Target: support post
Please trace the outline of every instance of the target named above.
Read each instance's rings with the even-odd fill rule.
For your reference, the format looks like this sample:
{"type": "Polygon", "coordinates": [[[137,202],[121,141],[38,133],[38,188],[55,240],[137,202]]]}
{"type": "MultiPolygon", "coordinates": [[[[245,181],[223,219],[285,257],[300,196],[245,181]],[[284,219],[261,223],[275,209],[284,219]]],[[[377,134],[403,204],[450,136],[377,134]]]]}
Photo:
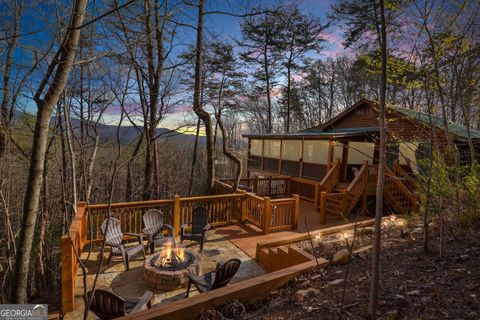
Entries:
{"type": "Polygon", "coordinates": [[[243,196],[241,199],[241,204],[240,221],[242,223],[244,223],[246,218],[247,210],[247,191],[243,190],[241,191],[243,196]]]}
{"type": "Polygon", "coordinates": [[[315,184],[314,199],[314,207],[317,212],[319,210],[318,205],[319,207],[320,188],[320,184],[315,184]]]}
{"type": "Polygon", "coordinates": [[[325,224],[326,218],[326,201],[327,193],[323,191],[322,191],[320,195],[320,224],[325,224]]]}
{"type": "Polygon", "coordinates": [[[178,195],[174,195],[173,217],[173,224],[175,236],[178,236],[180,232],[180,196],[178,195]]]}
{"type": "Polygon", "coordinates": [[[333,140],[329,140],[328,150],[327,159],[327,171],[330,170],[333,164],[334,151],[335,141],[333,140]]]}
{"type": "Polygon", "coordinates": [[[74,277],[77,275],[74,272],[75,265],[73,249],[68,235],[63,235],[61,239],[61,247],[62,273],[61,277],[62,289],[62,313],[70,312],[74,310],[74,277]]]}
{"type": "Polygon", "coordinates": [[[83,248],[83,246],[87,241],[87,217],[86,206],[86,202],[78,202],[77,205],[77,214],[80,215],[81,219],[81,225],[80,236],[81,248],[83,248]]]}
{"type": "Polygon", "coordinates": [[[258,177],[257,174],[254,178],[253,193],[256,193],[254,194],[258,195],[258,177]]]}
{"type": "Polygon", "coordinates": [[[300,206],[300,197],[298,194],[294,194],[293,197],[295,200],[295,206],[293,218],[292,223],[293,224],[292,229],[295,230],[296,230],[298,226],[298,222],[300,206]]]}
{"type": "Polygon", "coordinates": [[[271,198],[269,197],[264,197],[264,208],[262,225],[264,234],[265,235],[269,234],[269,232],[271,221],[272,212],[271,203],[271,198]]]}

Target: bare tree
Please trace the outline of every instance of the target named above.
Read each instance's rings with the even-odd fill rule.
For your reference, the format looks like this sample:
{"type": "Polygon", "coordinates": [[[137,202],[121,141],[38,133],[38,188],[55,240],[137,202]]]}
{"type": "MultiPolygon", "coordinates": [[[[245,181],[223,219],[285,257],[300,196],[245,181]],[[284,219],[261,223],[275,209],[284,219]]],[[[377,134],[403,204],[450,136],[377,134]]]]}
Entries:
{"type": "Polygon", "coordinates": [[[38,213],[40,194],[42,183],[49,125],[52,113],[66,85],[69,73],[73,64],[88,0],[76,0],[73,5],[69,26],[62,43],[59,48],[36,92],[34,97],[38,110],[35,128],[27,188],[25,195],[22,225],[20,231],[18,249],[16,259],[16,271],[14,275],[14,281],[17,285],[13,288],[12,301],[16,303],[25,303],[27,299],[27,285],[34,232],[38,213]]]}

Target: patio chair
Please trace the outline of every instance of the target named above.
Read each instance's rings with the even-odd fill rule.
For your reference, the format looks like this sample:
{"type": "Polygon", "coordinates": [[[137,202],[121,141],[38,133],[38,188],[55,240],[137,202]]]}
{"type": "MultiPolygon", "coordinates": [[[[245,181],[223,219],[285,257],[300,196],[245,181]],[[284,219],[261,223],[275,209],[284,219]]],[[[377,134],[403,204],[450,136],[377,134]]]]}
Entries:
{"type": "Polygon", "coordinates": [[[204,293],[212,290],[226,286],[232,279],[235,275],[239,269],[241,262],[240,260],[235,258],[229,260],[222,265],[218,263],[215,270],[204,275],[198,276],[193,274],[189,274],[189,281],[187,287],[187,291],[186,296],[188,298],[192,282],[200,293],[204,293]]]}
{"type": "MultiPolygon", "coordinates": [[[[153,295],[152,291],[147,291],[140,297],[122,297],[116,294],[109,287],[104,289],[96,289],[93,294],[93,298],[89,309],[99,318],[103,320],[109,320],[132,314],[140,310],[145,304],[149,309],[151,306],[151,299],[153,295]]],[[[92,298],[92,291],[87,293],[88,299],[92,298]]]]}
{"type": "Polygon", "coordinates": [[[184,240],[188,240],[195,241],[199,242],[200,248],[199,252],[202,252],[204,244],[206,241],[205,232],[211,228],[208,222],[209,214],[208,210],[204,207],[198,207],[193,209],[192,216],[191,233],[187,233],[188,224],[184,224],[180,227],[181,229],[181,242],[183,243],[184,240]]]}
{"type": "Polygon", "coordinates": [[[109,257],[107,261],[107,265],[109,264],[111,259],[113,255],[120,256],[122,257],[125,267],[128,272],[129,269],[129,260],[134,256],[138,254],[142,253],[145,259],[145,252],[142,235],[137,233],[131,233],[127,232],[123,233],[121,229],[121,224],[119,220],[114,218],[109,218],[103,222],[101,226],[101,230],[105,240],[105,245],[110,246],[111,248],[109,257]],[[139,244],[130,246],[125,246],[125,242],[124,237],[125,235],[134,237],[138,238],[139,244]],[[107,222],[108,223],[108,230],[106,230],[107,226],[107,222]]]}
{"type": "Polygon", "coordinates": [[[163,223],[163,214],[160,210],[152,209],[146,212],[143,216],[143,220],[144,224],[143,234],[148,238],[148,246],[152,255],[154,252],[154,247],[165,244],[167,242],[174,242],[174,228],[170,225],[163,223]],[[169,230],[169,237],[165,237],[163,233],[164,228],[169,230]]]}

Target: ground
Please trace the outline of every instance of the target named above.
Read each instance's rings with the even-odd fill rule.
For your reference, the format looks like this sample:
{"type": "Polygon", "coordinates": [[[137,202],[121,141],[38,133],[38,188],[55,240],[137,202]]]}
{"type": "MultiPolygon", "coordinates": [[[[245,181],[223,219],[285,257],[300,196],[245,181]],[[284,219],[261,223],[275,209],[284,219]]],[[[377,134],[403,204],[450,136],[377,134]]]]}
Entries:
{"type": "MultiPolygon", "coordinates": [[[[242,262],[241,267],[232,281],[233,283],[257,276],[266,273],[255,261],[229,241],[212,230],[207,233],[208,240],[201,254],[202,258],[202,270],[204,274],[215,269],[217,263],[221,263],[232,258],[239,258],[242,262]]],[[[103,288],[108,287],[113,289],[117,294],[125,296],[141,296],[148,289],[145,285],[143,279],[143,266],[144,262],[143,257],[140,255],[130,262],[130,271],[125,271],[122,261],[120,257],[113,257],[111,263],[101,269],[96,288],[103,288]]],[[[83,286],[81,272],[79,267],[75,292],[76,310],[66,314],[65,319],[82,319],[83,313],[83,286]]],[[[176,290],[168,292],[156,292],[152,300],[152,304],[161,304],[185,298],[186,288],[180,288],[176,290]]],[[[100,256],[98,248],[92,252],[89,260],[86,264],[87,270],[87,288],[92,288],[96,270],[97,262],[100,256]]],[[[198,252],[199,249],[197,244],[189,241],[185,241],[185,247],[190,250],[198,252]]],[[[193,286],[190,296],[194,296],[197,292],[193,286]]],[[[89,312],[89,319],[95,319],[94,313],[89,312]]],[[[89,252],[85,251],[81,257],[85,259],[89,252]]],[[[107,253],[109,249],[106,248],[104,264],[106,261],[107,253]]],[[[156,254],[160,249],[156,248],[156,254]]]]}
{"type": "MultiPolygon", "coordinates": [[[[439,257],[438,234],[435,230],[431,239],[432,251],[426,255],[423,251],[423,231],[420,227],[406,228],[393,227],[386,224],[383,228],[383,238],[381,280],[378,314],[378,319],[480,319],[480,242],[477,231],[472,233],[445,234],[443,259],[439,257]]],[[[327,268],[300,275],[294,282],[271,294],[269,298],[254,306],[248,306],[241,318],[263,319],[365,319],[369,297],[371,261],[371,251],[369,247],[372,241],[372,228],[364,228],[355,239],[354,256],[347,265],[329,265],[327,268]],[[302,290],[312,291],[302,302],[298,301],[297,293],[302,290]]],[[[350,231],[346,241],[342,234],[328,236],[321,240],[322,246],[318,246],[317,239],[313,237],[313,244],[316,255],[331,259],[338,250],[351,245],[353,235],[350,231]]],[[[297,244],[311,252],[312,244],[307,241],[297,244]]]]}

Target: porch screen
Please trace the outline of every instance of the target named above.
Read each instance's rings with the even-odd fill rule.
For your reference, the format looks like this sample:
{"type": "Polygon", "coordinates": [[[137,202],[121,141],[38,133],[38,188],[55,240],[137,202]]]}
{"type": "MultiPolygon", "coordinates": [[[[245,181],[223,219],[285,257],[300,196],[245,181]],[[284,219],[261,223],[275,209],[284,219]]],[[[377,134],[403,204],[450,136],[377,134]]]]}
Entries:
{"type": "Polygon", "coordinates": [[[280,140],[264,140],[264,157],[273,158],[278,159],[280,155],[280,144],[281,146],[280,140]]]}
{"type": "Polygon", "coordinates": [[[415,153],[419,146],[418,142],[401,142],[399,145],[399,164],[403,165],[407,165],[409,164],[407,160],[408,158],[412,163],[410,164],[416,164],[416,157],[415,153]]]}
{"type": "Polygon", "coordinates": [[[374,155],[374,150],[375,144],[367,142],[349,142],[348,159],[348,164],[362,164],[364,160],[371,163],[374,155]]]}
{"type": "Polygon", "coordinates": [[[335,142],[333,158],[333,161],[336,161],[337,158],[341,160],[340,161],[342,160],[343,148],[343,143],[336,141],[335,142]]]}
{"type": "Polygon", "coordinates": [[[305,162],[317,164],[328,164],[328,149],[329,141],[325,140],[304,140],[304,146],[303,161],[305,162]]]}
{"type": "Polygon", "coordinates": [[[253,139],[250,142],[250,154],[254,156],[262,156],[263,142],[263,140],[253,139]]]}
{"type": "Polygon", "coordinates": [[[301,140],[283,140],[282,143],[282,160],[299,161],[300,157],[301,159],[301,154],[302,142],[301,140]]]}

